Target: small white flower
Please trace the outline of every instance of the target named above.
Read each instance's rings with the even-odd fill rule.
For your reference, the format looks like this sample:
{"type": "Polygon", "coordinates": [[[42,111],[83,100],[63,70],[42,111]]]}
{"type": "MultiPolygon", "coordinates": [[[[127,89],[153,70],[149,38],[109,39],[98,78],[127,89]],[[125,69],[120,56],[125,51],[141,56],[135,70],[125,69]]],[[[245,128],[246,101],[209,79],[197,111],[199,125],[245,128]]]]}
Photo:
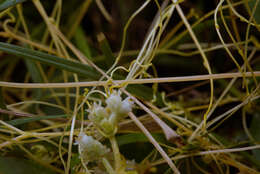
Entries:
{"type": "Polygon", "coordinates": [[[109,152],[109,149],[108,149],[98,141],[96,140],[91,136],[87,136],[85,133],[81,132],[80,133],[78,137],[77,143],[79,147],[79,153],[82,159],[86,162],[98,160],[102,158],[105,154],[109,152]]]}
{"type": "Polygon", "coordinates": [[[121,95],[120,91],[115,91],[106,99],[106,103],[107,105],[105,108],[99,104],[94,103],[93,107],[92,108],[88,110],[89,114],[89,118],[102,132],[105,136],[110,136],[115,134],[117,130],[117,125],[120,120],[130,112],[131,112],[133,105],[133,101],[131,101],[129,97],[125,99],[122,101],[121,95]]]}
{"type": "Polygon", "coordinates": [[[105,118],[108,118],[109,115],[104,107],[102,107],[102,106],[95,103],[94,104],[93,109],[92,107],[89,111],[89,119],[93,121],[96,125],[97,124],[105,118]]]}
{"type": "Polygon", "coordinates": [[[129,97],[122,101],[122,99],[120,95],[121,95],[120,92],[113,92],[113,94],[112,94],[108,97],[106,101],[107,105],[107,107],[110,111],[115,113],[120,116],[125,115],[131,111],[132,110],[133,102],[134,101],[131,101],[129,97]]]}
{"type": "Polygon", "coordinates": [[[122,102],[121,95],[120,97],[120,92],[115,92],[117,91],[114,92],[106,99],[107,107],[113,112],[119,111],[118,110],[122,102]]]}
{"type": "Polygon", "coordinates": [[[115,134],[117,129],[116,130],[116,126],[115,122],[113,122],[109,119],[103,119],[100,124],[101,129],[104,134],[108,137],[115,134]]]}
{"type": "Polygon", "coordinates": [[[125,115],[133,110],[132,109],[134,103],[135,102],[131,101],[130,97],[129,97],[125,99],[122,103],[120,107],[119,113],[123,115],[125,115]]]}

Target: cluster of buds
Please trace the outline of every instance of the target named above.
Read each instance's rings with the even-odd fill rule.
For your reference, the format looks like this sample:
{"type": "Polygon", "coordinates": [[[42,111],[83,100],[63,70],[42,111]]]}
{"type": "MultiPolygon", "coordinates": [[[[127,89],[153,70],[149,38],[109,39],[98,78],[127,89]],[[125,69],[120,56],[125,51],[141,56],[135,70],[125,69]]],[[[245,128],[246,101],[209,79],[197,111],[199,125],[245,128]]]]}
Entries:
{"type": "Polygon", "coordinates": [[[119,91],[114,91],[106,100],[106,107],[101,106],[101,104],[98,104],[94,103],[94,105],[89,110],[89,119],[94,123],[104,136],[108,137],[112,136],[116,133],[117,129],[117,125],[120,120],[126,116],[130,112],[131,112],[133,104],[133,101],[130,100],[130,98],[127,98],[122,101],[121,94],[119,91]]]}
{"type": "Polygon", "coordinates": [[[76,144],[78,144],[79,149],[79,153],[83,161],[86,162],[94,161],[99,160],[106,155],[109,151],[109,149],[107,148],[98,141],[96,140],[91,136],[86,135],[85,133],[81,132],[78,136],[78,138],[76,144]]]}

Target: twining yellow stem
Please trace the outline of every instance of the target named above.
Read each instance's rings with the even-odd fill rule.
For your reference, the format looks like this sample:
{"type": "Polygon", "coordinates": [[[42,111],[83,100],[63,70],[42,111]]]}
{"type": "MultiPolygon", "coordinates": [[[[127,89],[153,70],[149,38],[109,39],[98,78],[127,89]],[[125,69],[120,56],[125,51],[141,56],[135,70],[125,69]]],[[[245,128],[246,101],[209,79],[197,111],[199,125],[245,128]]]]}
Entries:
{"type": "MultiPolygon", "coordinates": [[[[256,149],[260,149],[260,145],[253,145],[255,146],[251,146],[239,148],[222,149],[215,150],[201,151],[202,152],[193,153],[182,155],[178,155],[171,158],[173,160],[178,160],[191,157],[194,156],[200,156],[212,154],[219,154],[239,152],[252,150],[256,149]]],[[[154,166],[162,164],[166,162],[165,160],[159,160],[155,162],[150,164],[150,166],[154,166]]]]}
{"type": "MultiPolygon", "coordinates": [[[[217,107],[220,103],[224,97],[233,85],[235,82],[237,78],[238,77],[234,77],[229,83],[218,99],[215,103],[210,112],[208,115],[208,120],[212,114],[217,107]]],[[[203,125],[203,123],[201,123],[192,134],[189,138],[188,142],[189,141],[191,141],[198,133],[200,129],[203,125]]],[[[248,61],[250,61],[253,57],[255,54],[256,50],[253,50],[248,58],[248,61]]],[[[243,73],[241,77],[245,77],[247,76],[243,73]]],[[[245,65],[246,64],[244,64],[241,69],[242,70],[244,69],[245,65]]]]}
{"type": "MultiPolygon", "coordinates": [[[[205,67],[210,75],[212,74],[211,68],[206,56],[206,55],[203,50],[199,42],[190,25],[183,13],[183,12],[180,6],[177,3],[176,7],[176,11],[177,10],[187,29],[188,29],[189,33],[197,47],[200,52],[201,55],[203,59],[204,63],[203,63],[205,67]]],[[[203,122],[204,120],[204,127],[206,126],[206,122],[208,113],[209,113],[213,103],[214,88],[213,79],[210,79],[210,99],[209,106],[205,114],[204,115],[203,122]]]]}

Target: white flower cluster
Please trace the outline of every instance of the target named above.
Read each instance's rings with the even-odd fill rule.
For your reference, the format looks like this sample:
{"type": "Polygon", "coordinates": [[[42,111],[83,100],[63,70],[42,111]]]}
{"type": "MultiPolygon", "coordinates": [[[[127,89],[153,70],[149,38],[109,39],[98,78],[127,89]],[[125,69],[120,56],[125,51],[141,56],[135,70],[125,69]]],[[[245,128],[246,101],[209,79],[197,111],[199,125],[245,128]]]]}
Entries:
{"type": "Polygon", "coordinates": [[[106,103],[107,105],[104,109],[104,107],[95,103],[94,103],[93,107],[89,110],[89,119],[101,130],[104,135],[108,137],[113,135],[116,133],[117,129],[117,125],[118,121],[128,114],[132,109],[133,105],[133,101],[130,100],[130,98],[127,98],[122,101],[121,94],[119,91],[115,91],[106,99],[106,103]]]}
{"type": "Polygon", "coordinates": [[[109,152],[109,149],[107,148],[98,141],[96,140],[91,136],[87,136],[85,133],[81,132],[80,133],[78,136],[78,138],[76,144],[78,144],[79,148],[79,153],[84,162],[88,162],[98,160],[102,158],[106,154],[109,152]]]}

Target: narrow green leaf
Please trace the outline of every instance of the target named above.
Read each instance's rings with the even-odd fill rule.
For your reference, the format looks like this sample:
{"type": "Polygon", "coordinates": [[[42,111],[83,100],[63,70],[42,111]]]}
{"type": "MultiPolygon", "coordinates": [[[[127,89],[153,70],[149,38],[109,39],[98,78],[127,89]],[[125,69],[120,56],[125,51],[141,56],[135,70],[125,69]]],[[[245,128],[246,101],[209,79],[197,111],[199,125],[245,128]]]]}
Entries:
{"type": "MultiPolygon", "coordinates": [[[[184,43],[189,40],[191,39],[188,31],[189,30],[185,30],[183,31],[171,40],[170,40],[160,47],[165,49],[167,48],[174,47],[179,44],[184,43]]],[[[195,25],[192,25],[192,29],[196,35],[198,35],[202,33],[200,32],[205,32],[206,30],[211,31],[207,29],[215,25],[214,20],[215,19],[210,19],[212,20],[207,20],[202,22],[195,25]]],[[[221,22],[221,19],[218,19],[218,22],[221,22]]]]}
{"type": "Polygon", "coordinates": [[[251,11],[255,8],[257,9],[256,10],[254,16],[255,19],[258,24],[260,24],[260,3],[258,3],[257,7],[254,6],[256,6],[256,0],[250,0],[252,1],[248,1],[248,4],[251,10],[251,11]]]}
{"type": "Polygon", "coordinates": [[[63,70],[66,70],[71,72],[76,73],[90,79],[96,80],[100,77],[99,73],[92,68],[87,65],[77,62],[68,60],[52,55],[38,51],[33,50],[26,48],[21,47],[14,45],[1,42],[0,43],[0,50],[20,57],[32,60],[39,61],[39,62],[54,66],[63,70]]]}
{"type": "MultiPolygon", "coordinates": [[[[25,63],[28,70],[31,76],[33,82],[38,83],[42,83],[43,81],[42,77],[36,64],[36,63],[31,60],[27,59],[29,60],[25,60],[25,63]]],[[[42,95],[42,90],[36,89],[34,89],[34,94],[38,100],[39,98],[40,100],[40,98],[42,95]]]]}
{"type": "Polygon", "coordinates": [[[247,158],[245,159],[247,160],[253,164],[259,169],[260,169],[260,160],[257,159],[254,153],[253,155],[249,152],[245,151],[241,151],[240,153],[243,157],[247,158]]]}
{"type": "MultiPolygon", "coordinates": [[[[260,169],[260,160],[257,159],[258,155],[254,151],[258,151],[258,149],[254,150],[253,150],[252,149],[253,153],[252,155],[251,152],[247,151],[243,151],[239,152],[244,158],[253,164],[259,169],[260,169]]],[[[221,135],[219,135],[214,133],[210,134],[212,135],[225,146],[228,148],[232,147],[236,147],[236,143],[234,143],[228,139],[221,135]]],[[[257,126],[259,124],[258,122],[257,126]]]]}
{"type": "Polygon", "coordinates": [[[99,33],[101,34],[98,34],[97,39],[98,37],[99,45],[101,50],[105,56],[105,63],[107,68],[111,67],[113,63],[115,60],[115,58],[112,51],[108,41],[107,40],[104,34],[103,33],[99,33]]]}
{"type": "Polygon", "coordinates": [[[67,115],[55,115],[51,116],[40,116],[34,117],[24,118],[16,119],[9,121],[7,121],[7,123],[13,125],[13,126],[17,126],[23,124],[32,122],[37,121],[50,119],[61,118],[67,117],[67,115]]]}
{"type": "Polygon", "coordinates": [[[1,157],[0,155],[0,173],[3,174],[55,174],[55,172],[53,172],[46,168],[35,163],[31,161],[22,159],[21,158],[5,157],[1,157]]]}
{"type": "MultiPolygon", "coordinates": [[[[117,141],[117,142],[119,146],[132,143],[143,142],[149,142],[148,138],[143,134],[141,133],[130,133],[132,134],[121,135],[116,137],[117,141]]],[[[165,140],[163,135],[158,133],[155,133],[151,135],[155,138],[155,140],[161,143],[167,143],[167,141],[165,140]]]]}
{"type": "Polygon", "coordinates": [[[90,47],[86,38],[86,36],[82,28],[83,27],[79,27],[76,31],[74,37],[77,48],[88,58],[91,60],[93,60],[91,56],[92,56],[90,47]]]}
{"type": "MultiPolygon", "coordinates": [[[[45,53],[14,45],[1,42],[0,43],[0,51],[3,51],[16,56],[31,60],[38,61],[45,64],[53,66],[62,70],[67,70],[67,71],[75,73],[89,79],[94,80],[98,80],[101,76],[98,72],[89,66],[78,62],[69,60],[45,53]]],[[[129,85],[127,88],[128,91],[134,95],[146,100],[150,100],[153,99],[153,91],[151,88],[144,85],[129,85]]],[[[123,79],[125,78],[121,75],[115,74],[116,79],[123,79]]],[[[157,99],[161,99],[160,95],[161,94],[157,93],[157,99]]],[[[159,103],[163,103],[160,100],[159,103]]]]}
{"type": "Polygon", "coordinates": [[[28,70],[32,78],[33,82],[39,83],[43,82],[43,80],[40,73],[38,68],[35,62],[34,62],[30,60],[26,60],[25,63],[28,70]]]}
{"type": "MultiPolygon", "coordinates": [[[[3,91],[1,86],[0,89],[0,108],[2,109],[6,109],[6,105],[4,101],[3,95],[3,91]]],[[[8,115],[6,114],[0,113],[0,117],[1,115],[0,119],[4,120],[7,119],[8,119],[8,115]]]]}
{"type": "Polygon", "coordinates": [[[14,6],[18,4],[27,1],[25,0],[1,0],[0,3],[0,11],[4,10],[10,7],[14,6]]]}
{"type": "MultiPolygon", "coordinates": [[[[253,116],[251,125],[250,126],[250,131],[254,139],[258,142],[260,142],[260,131],[259,127],[260,123],[260,115],[259,113],[255,113],[253,116]]],[[[260,149],[254,149],[256,150],[251,150],[253,151],[253,155],[257,161],[258,160],[260,163],[260,149]]]]}
{"type": "Polygon", "coordinates": [[[4,102],[3,94],[2,87],[0,87],[0,108],[5,109],[6,109],[6,106],[4,102]]]}

